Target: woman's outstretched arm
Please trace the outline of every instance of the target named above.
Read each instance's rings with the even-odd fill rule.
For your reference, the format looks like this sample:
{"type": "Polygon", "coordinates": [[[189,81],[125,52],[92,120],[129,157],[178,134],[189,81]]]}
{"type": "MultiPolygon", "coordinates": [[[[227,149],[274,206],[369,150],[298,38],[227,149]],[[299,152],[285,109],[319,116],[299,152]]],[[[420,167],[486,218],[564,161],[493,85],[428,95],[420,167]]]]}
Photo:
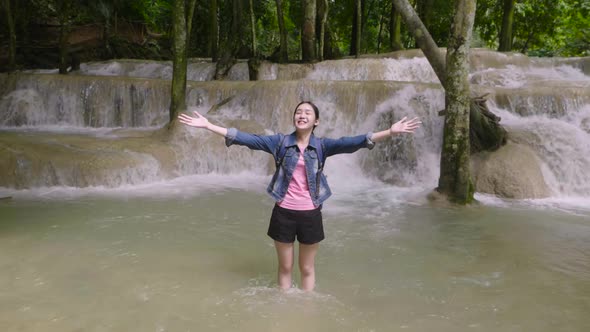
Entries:
{"type": "Polygon", "coordinates": [[[372,142],[377,142],[382,141],[388,137],[404,133],[413,133],[416,129],[420,127],[421,121],[416,117],[408,121],[406,116],[399,121],[393,124],[389,129],[382,131],[374,133],[371,138],[372,142]]]}
{"type": "Polygon", "coordinates": [[[226,137],[228,130],[227,128],[211,124],[206,118],[199,113],[195,111],[193,111],[196,117],[192,117],[183,113],[178,116],[179,121],[184,124],[194,127],[199,128],[203,128],[220,135],[226,137]]]}
{"type": "Polygon", "coordinates": [[[418,127],[419,129],[421,123],[417,117],[409,120],[405,116],[403,119],[393,124],[389,129],[374,133],[368,133],[367,135],[363,135],[347,137],[342,137],[338,139],[331,139],[327,138],[323,139],[325,151],[325,156],[328,157],[332,155],[343,153],[352,153],[361,148],[365,147],[369,149],[373,148],[375,142],[382,141],[391,136],[406,133],[413,133],[418,127]]]}
{"type": "Polygon", "coordinates": [[[280,135],[258,135],[240,131],[235,128],[227,128],[211,124],[206,118],[194,110],[195,117],[184,114],[180,114],[178,118],[181,123],[198,128],[204,128],[212,132],[225,137],[225,143],[228,147],[233,144],[245,146],[253,150],[261,150],[270,153],[274,155],[280,139],[280,135]]]}

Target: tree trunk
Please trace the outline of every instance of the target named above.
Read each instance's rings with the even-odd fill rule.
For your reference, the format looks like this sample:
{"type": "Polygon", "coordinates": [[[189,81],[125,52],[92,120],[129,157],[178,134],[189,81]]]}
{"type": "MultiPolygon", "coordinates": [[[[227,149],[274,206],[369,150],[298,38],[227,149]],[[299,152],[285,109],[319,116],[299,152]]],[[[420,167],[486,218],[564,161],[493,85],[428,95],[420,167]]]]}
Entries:
{"type": "Polygon", "coordinates": [[[367,24],[369,17],[373,17],[372,13],[376,5],[376,1],[361,0],[361,14],[362,12],[361,21],[361,53],[368,53],[368,44],[366,35],[367,33],[367,24]]]}
{"type": "Polygon", "coordinates": [[[217,0],[210,0],[210,42],[209,46],[210,48],[209,53],[212,58],[212,62],[218,62],[218,50],[219,36],[218,13],[218,5],[217,0]]]}
{"type": "Polygon", "coordinates": [[[118,11],[116,8],[114,11],[113,28],[113,32],[115,36],[118,34],[118,11]]]}
{"type": "Polygon", "coordinates": [[[16,68],[16,36],[15,23],[13,18],[12,11],[10,5],[10,0],[3,0],[4,10],[5,8],[6,21],[8,29],[9,39],[9,53],[8,70],[13,72],[16,68]]]}
{"type": "Polygon", "coordinates": [[[358,58],[360,57],[361,49],[362,27],[363,8],[362,4],[362,0],[357,0],[356,3],[356,12],[355,10],[356,16],[355,15],[356,21],[355,51],[355,57],[358,58]]]}
{"type": "Polygon", "coordinates": [[[451,30],[451,34],[447,49],[446,62],[447,66],[445,103],[446,111],[439,183],[437,190],[447,195],[453,201],[460,204],[470,203],[473,199],[474,187],[470,173],[470,138],[469,134],[470,126],[470,89],[468,77],[469,73],[469,45],[471,40],[476,6],[476,0],[456,0],[455,5],[455,14],[451,30]]]}
{"type": "Polygon", "coordinates": [[[256,29],[256,22],[254,13],[253,2],[252,0],[249,0],[250,14],[251,27],[251,31],[252,45],[251,43],[252,51],[252,55],[253,57],[257,57],[257,50],[256,29]]]}
{"type": "Polygon", "coordinates": [[[362,15],[362,7],[361,0],[355,0],[355,5],[353,15],[353,19],[352,34],[350,54],[355,56],[355,58],[359,58],[360,54],[361,43],[362,15]]]}
{"type": "Polygon", "coordinates": [[[188,51],[190,40],[191,40],[192,26],[194,14],[196,4],[196,0],[187,0],[186,3],[186,13],[186,50],[187,48],[186,54],[188,58],[188,51]]]}
{"type": "Polygon", "coordinates": [[[332,59],[336,58],[339,53],[335,53],[335,49],[333,46],[333,41],[331,29],[329,24],[326,25],[326,26],[324,50],[324,59],[332,59]]]}
{"type": "Polygon", "coordinates": [[[468,77],[469,43],[471,38],[476,0],[457,0],[455,4],[455,15],[445,63],[436,44],[407,0],[393,0],[396,11],[400,12],[409,30],[417,41],[445,89],[445,99],[446,105],[443,144],[441,155],[441,173],[437,190],[445,195],[452,201],[463,204],[468,203],[473,200],[473,185],[470,178],[469,157],[471,150],[478,150],[482,148],[489,150],[494,150],[505,142],[505,131],[498,123],[499,119],[485,108],[484,112],[480,107],[473,107],[484,105],[485,101],[480,97],[473,102],[470,98],[470,93],[468,77]],[[478,147],[472,148],[471,141],[473,136],[477,136],[478,147]]]}
{"type": "Polygon", "coordinates": [[[504,0],[503,9],[503,17],[501,30],[500,35],[499,46],[498,51],[503,52],[508,52],[512,50],[512,31],[514,10],[515,4],[515,0],[504,0]]]}
{"type": "Polygon", "coordinates": [[[69,47],[68,39],[76,12],[76,8],[75,1],[71,0],[62,0],[54,2],[55,5],[54,12],[60,25],[59,39],[58,41],[59,63],[59,74],[67,74],[69,47]]]}
{"type": "Polygon", "coordinates": [[[319,49],[318,47],[319,55],[319,60],[322,61],[324,60],[325,43],[326,37],[326,28],[327,20],[329,9],[329,4],[328,0],[321,0],[321,5],[318,10],[321,14],[319,38],[319,49]]]}
{"type": "Polygon", "coordinates": [[[434,0],[418,0],[416,5],[418,16],[421,20],[426,28],[431,28],[432,18],[432,12],[434,8],[434,0]]]}
{"type": "Polygon", "coordinates": [[[277,15],[279,27],[280,38],[279,61],[281,63],[288,62],[288,56],[287,33],[284,20],[282,0],[276,0],[277,11],[277,15]]]}
{"type": "Polygon", "coordinates": [[[383,28],[384,22],[384,15],[382,14],[380,14],[379,25],[377,41],[377,51],[378,55],[380,53],[381,45],[381,40],[383,28]]]}
{"type": "Polygon", "coordinates": [[[531,29],[528,34],[527,37],[527,38],[520,51],[520,53],[526,54],[528,51],[528,46],[531,41],[535,35],[536,34],[535,29],[531,29]]]}
{"type": "Polygon", "coordinates": [[[59,38],[59,74],[67,74],[68,60],[67,62],[68,48],[68,41],[69,23],[65,20],[61,22],[59,38]]]}
{"type": "Polygon", "coordinates": [[[104,50],[104,56],[105,58],[113,56],[112,55],[112,53],[111,48],[109,43],[110,33],[110,23],[108,18],[105,18],[105,21],[103,26],[102,39],[102,46],[104,50]]]}
{"type": "Polygon", "coordinates": [[[215,79],[218,80],[222,80],[226,78],[229,72],[229,71],[236,62],[238,53],[242,45],[242,34],[243,36],[242,22],[241,18],[243,13],[242,8],[242,0],[232,0],[232,14],[229,34],[223,48],[221,57],[216,64],[215,79]]]}
{"type": "Polygon", "coordinates": [[[356,40],[357,34],[357,1],[359,0],[349,0],[352,2],[353,10],[352,23],[351,32],[350,43],[349,54],[350,56],[354,56],[357,52],[357,44],[356,40]]]}
{"type": "Polygon", "coordinates": [[[304,0],[303,3],[304,16],[303,21],[301,42],[302,46],[302,58],[303,62],[312,62],[317,59],[316,52],[315,30],[316,20],[316,0],[304,0]]]}
{"type": "Polygon", "coordinates": [[[416,9],[418,16],[422,22],[424,26],[428,29],[432,27],[432,22],[431,20],[432,16],[433,0],[416,0],[416,9]]]}
{"type": "Polygon", "coordinates": [[[403,48],[401,40],[401,16],[399,12],[395,10],[395,6],[392,2],[390,22],[390,47],[392,51],[402,50],[403,48]]]}
{"type": "Polygon", "coordinates": [[[171,86],[171,101],[169,111],[171,125],[180,112],[186,109],[186,100],[187,66],[187,38],[188,34],[187,29],[185,0],[174,0],[172,5],[173,23],[172,27],[173,35],[173,74],[171,86]]]}

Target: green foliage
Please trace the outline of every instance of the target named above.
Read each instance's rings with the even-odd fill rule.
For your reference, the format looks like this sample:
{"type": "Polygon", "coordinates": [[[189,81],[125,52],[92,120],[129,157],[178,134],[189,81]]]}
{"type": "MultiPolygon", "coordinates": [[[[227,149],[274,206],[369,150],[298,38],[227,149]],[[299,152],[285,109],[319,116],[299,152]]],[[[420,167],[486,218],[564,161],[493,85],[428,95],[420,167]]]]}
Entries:
{"type": "MultiPolygon", "coordinates": [[[[515,5],[513,32],[513,49],[530,55],[541,56],[567,56],[590,55],[590,1],[586,0],[518,0],[515,5]]],[[[488,47],[497,48],[499,35],[502,19],[502,1],[488,0],[478,0],[478,5],[475,23],[476,31],[488,47]]]]}
{"type": "Polygon", "coordinates": [[[492,0],[480,0],[477,2],[476,15],[474,25],[474,39],[481,40],[489,47],[495,49],[498,47],[498,37],[500,33],[502,20],[502,1],[492,0]]]}
{"type": "Polygon", "coordinates": [[[447,44],[449,38],[451,25],[453,20],[454,12],[454,1],[442,0],[433,0],[432,3],[433,8],[429,8],[429,22],[426,26],[434,40],[439,46],[447,44]]]}
{"type": "MultiPolygon", "coordinates": [[[[107,30],[116,20],[145,24],[152,33],[169,33],[172,20],[172,5],[174,0],[38,0],[12,1],[18,41],[34,40],[34,24],[45,23],[72,25],[94,23],[104,24],[107,30]]],[[[517,0],[514,13],[513,44],[514,50],[540,56],[571,56],[590,55],[590,0],[517,0]]],[[[364,0],[361,53],[389,52],[390,25],[392,0],[364,0]]],[[[497,48],[502,19],[503,1],[495,0],[478,0],[473,41],[472,46],[497,48]]],[[[254,8],[257,39],[260,55],[268,57],[275,52],[280,43],[276,4],[276,0],[254,0],[254,8]]],[[[337,54],[348,54],[352,35],[353,10],[356,0],[329,0],[328,30],[337,54]]],[[[417,8],[421,8],[429,31],[438,45],[445,48],[448,39],[453,13],[453,1],[443,0],[410,0],[417,8]]],[[[211,14],[209,0],[197,1],[189,46],[189,55],[194,56],[207,56],[209,51],[211,14]]],[[[294,60],[299,59],[300,49],[303,0],[283,0],[283,10],[288,37],[289,59],[294,60]]],[[[218,0],[219,36],[222,48],[230,30],[232,7],[232,0],[218,0]]],[[[415,48],[415,42],[402,25],[402,43],[405,48],[415,48]]],[[[242,0],[244,12],[242,23],[248,32],[248,1],[242,0]]],[[[241,37],[242,44],[249,48],[251,35],[245,32],[241,37]]],[[[166,53],[168,45],[158,44],[161,52],[166,53]]],[[[2,23],[0,33],[6,30],[2,23]]]]}
{"type": "Polygon", "coordinates": [[[513,47],[521,52],[526,53],[529,49],[543,51],[549,53],[551,45],[548,41],[552,36],[556,27],[559,23],[560,16],[563,15],[561,1],[549,0],[538,0],[536,1],[525,1],[516,3],[515,8],[514,33],[515,38],[513,47]]]}
{"type": "Polygon", "coordinates": [[[564,2],[564,14],[561,18],[561,25],[556,28],[556,33],[553,41],[554,47],[559,55],[568,56],[590,56],[590,1],[586,0],[572,1],[564,2]]]}
{"type": "Polygon", "coordinates": [[[334,35],[336,44],[341,53],[348,54],[348,50],[350,49],[351,36],[352,32],[352,17],[354,12],[353,9],[355,5],[354,2],[357,0],[345,0],[341,1],[338,1],[331,3],[329,18],[328,19],[328,23],[334,35]]]}
{"type": "MultiPolygon", "coordinates": [[[[364,11],[362,16],[363,22],[361,53],[374,53],[386,51],[390,51],[389,46],[391,12],[392,0],[379,1],[381,0],[364,0],[364,11]],[[379,32],[381,24],[381,35],[379,41],[379,32]]],[[[332,1],[330,10],[329,21],[330,27],[335,34],[338,47],[342,53],[348,53],[352,31],[352,19],[354,4],[356,0],[344,0],[342,1],[332,1]]],[[[453,12],[453,2],[446,0],[433,0],[431,10],[428,15],[429,19],[429,24],[428,29],[436,43],[440,46],[446,45],[448,39],[453,12]]],[[[402,22],[402,42],[405,48],[415,48],[415,42],[412,37],[405,29],[402,22]]],[[[417,3],[417,1],[409,1],[412,3],[417,3]]]]}
{"type": "Polygon", "coordinates": [[[152,32],[164,32],[168,31],[172,20],[172,2],[175,0],[133,0],[131,4],[132,13],[141,17],[142,20],[152,32]]]}
{"type": "MultiPolygon", "coordinates": [[[[280,38],[276,4],[275,0],[258,1],[259,6],[255,6],[255,13],[257,20],[256,30],[259,49],[259,53],[264,56],[271,56],[278,48],[280,44],[280,38]],[[264,1],[266,6],[260,6],[264,1]]],[[[298,33],[296,34],[288,34],[288,39],[287,43],[292,46],[291,49],[292,53],[288,56],[293,59],[297,57],[298,51],[297,46],[299,42],[295,39],[298,37],[298,33]]],[[[285,14],[284,20],[285,22],[285,27],[287,31],[292,31],[295,29],[295,25],[290,19],[289,15],[285,14]]],[[[288,2],[286,0],[283,4],[284,14],[289,12],[288,2]]]]}
{"type": "Polygon", "coordinates": [[[91,18],[87,6],[83,3],[73,0],[31,0],[35,13],[37,19],[46,20],[57,20],[58,23],[68,25],[88,22],[91,18]]]}

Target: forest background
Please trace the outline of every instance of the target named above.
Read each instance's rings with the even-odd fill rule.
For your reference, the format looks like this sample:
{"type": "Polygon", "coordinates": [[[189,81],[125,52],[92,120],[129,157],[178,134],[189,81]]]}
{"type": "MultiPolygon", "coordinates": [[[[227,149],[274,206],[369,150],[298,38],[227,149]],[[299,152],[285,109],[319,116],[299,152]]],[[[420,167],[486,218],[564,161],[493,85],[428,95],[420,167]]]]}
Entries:
{"type": "MultiPolygon", "coordinates": [[[[312,62],[328,59],[383,53],[416,47],[415,41],[404,25],[391,0],[185,0],[187,8],[194,6],[188,34],[188,57],[204,57],[216,61],[226,54],[226,58],[266,59],[278,62],[312,62]],[[313,35],[306,34],[305,16],[317,15],[313,35]]],[[[172,59],[173,0],[0,0],[2,7],[0,30],[0,71],[24,68],[56,68],[60,65],[74,69],[79,62],[117,58],[130,58],[168,60],[172,59]]],[[[502,51],[516,51],[532,56],[590,56],[590,0],[478,0],[471,47],[485,47],[502,51]]],[[[447,47],[453,15],[453,0],[415,0],[410,1],[439,47],[447,47]]]]}

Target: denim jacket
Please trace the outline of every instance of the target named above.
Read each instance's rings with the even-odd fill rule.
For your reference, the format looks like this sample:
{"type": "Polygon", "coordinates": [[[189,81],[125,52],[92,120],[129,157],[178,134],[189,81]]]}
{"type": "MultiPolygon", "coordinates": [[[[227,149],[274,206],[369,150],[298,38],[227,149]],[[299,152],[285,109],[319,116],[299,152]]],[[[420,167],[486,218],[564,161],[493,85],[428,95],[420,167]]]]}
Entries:
{"type": "MultiPolygon", "coordinates": [[[[225,142],[228,147],[233,144],[242,145],[254,150],[261,150],[272,154],[276,162],[278,153],[282,138],[284,136],[285,155],[281,166],[276,169],[267,190],[271,197],[278,202],[282,201],[285,196],[299,157],[300,150],[297,145],[295,132],[285,136],[281,134],[269,135],[256,135],[240,131],[235,128],[229,128],[227,133],[225,142]]],[[[321,144],[324,158],[341,153],[352,153],[362,148],[373,148],[375,144],[371,141],[372,133],[350,137],[343,137],[338,139],[318,138],[312,134],[309,144],[303,153],[309,192],[313,203],[317,208],[332,194],[327,182],[326,176],[321,171],[318,175],[319,163],[317,149],[321,144]]]]}

